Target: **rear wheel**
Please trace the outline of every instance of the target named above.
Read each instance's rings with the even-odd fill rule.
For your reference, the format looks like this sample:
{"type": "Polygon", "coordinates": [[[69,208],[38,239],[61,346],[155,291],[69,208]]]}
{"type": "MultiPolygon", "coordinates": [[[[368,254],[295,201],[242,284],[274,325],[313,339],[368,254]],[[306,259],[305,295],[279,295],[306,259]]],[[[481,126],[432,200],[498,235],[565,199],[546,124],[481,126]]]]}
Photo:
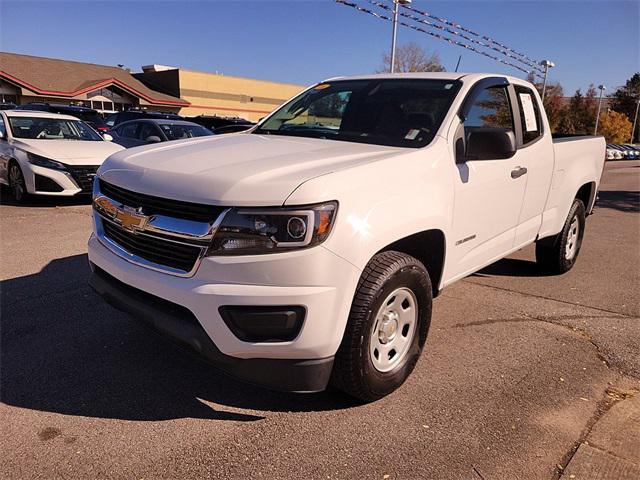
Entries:
{"type": "Polygon", "coordinates": [[[575,263],[579,254],[585,229],[585,207],[581,200],[575,199],[570,210],[562,230],[558,235],[538,241],[536,244],[536,261],[543,269],[549,273],[556,274],[561,274],[570,270],[575,263]]]}
{"type": "Polygon", "coordinates": [[[9,167],[8,177],[9,185],[10,190],[13,197],[17,203],[24,203],[28,198],[28,194],[24,177],[20,168],[18,164],[14,161],[12,161],[9,167]]]}
{"type": "Polygon", "coordinates": [[[331,381],[332,385],[350,395],[364,401],[372,401],[387,395],[402,385],[414,368],[426,340],[431,318],[432,294],[430,278],[423,264],[411,256],[396,251],[388,251],[376,255],[369,263],[362,274],[357,288],[343,340],[336,356],[331,381]]]}

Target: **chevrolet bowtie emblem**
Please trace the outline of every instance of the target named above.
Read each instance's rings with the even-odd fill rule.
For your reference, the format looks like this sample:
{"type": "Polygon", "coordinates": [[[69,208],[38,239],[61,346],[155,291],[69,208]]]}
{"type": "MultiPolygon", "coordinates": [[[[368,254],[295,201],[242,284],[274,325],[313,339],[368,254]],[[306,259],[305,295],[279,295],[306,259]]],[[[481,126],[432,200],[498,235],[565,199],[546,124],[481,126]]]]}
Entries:
{"type": "Polygon", "coordinates": [[[116,204],[110,199],[104,196],[100,196],[94,199],[94,205],[96,209],[109,217],[117,223],[121,225],[123,229],[134,233],[143,230],[150,218],[131,207],[116,204]]]}

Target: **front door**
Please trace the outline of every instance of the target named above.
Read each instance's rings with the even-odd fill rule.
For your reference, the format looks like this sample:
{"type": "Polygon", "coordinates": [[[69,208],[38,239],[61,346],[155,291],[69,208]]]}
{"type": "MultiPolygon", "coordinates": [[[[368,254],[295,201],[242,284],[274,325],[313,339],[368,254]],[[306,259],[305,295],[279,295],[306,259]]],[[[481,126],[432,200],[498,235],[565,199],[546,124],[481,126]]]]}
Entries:
{"type": "MultiPolygon", "coordinates": [[[[456,165],[458,170],[455,180],[455,193],[453,211],[453,233],[447,254],[450,267],[446,277],[449,282],[471,273],[503,256],[513,248],[515,235],[526,186],[526,170],[522,169],[520,154],[516,151],[515,155],[507,159],[470,160],[456,165]]],[[[467,114],[463,125],[465,138],[475,129],[496,129],[512,131],[515,139],[514,117],[507,85],[483,88],[473,102],[467,114]]]]}
{"type": "Polygon", "coordinates": [[[8,182],[7,174],[8,176],[8,163],[11,156],[11,149],[7,135],[7,127],[4,116],[0,114],[0,132],[2,132],[2,137],[0,140],[0,180],[4,183],[8,182]]]}

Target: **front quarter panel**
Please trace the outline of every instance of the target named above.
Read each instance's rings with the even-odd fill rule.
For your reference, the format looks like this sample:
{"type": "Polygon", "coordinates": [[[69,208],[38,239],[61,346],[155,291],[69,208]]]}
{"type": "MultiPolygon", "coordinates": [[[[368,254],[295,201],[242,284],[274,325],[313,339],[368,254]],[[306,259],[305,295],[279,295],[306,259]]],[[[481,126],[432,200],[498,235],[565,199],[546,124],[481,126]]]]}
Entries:
{"type": "Polygon", "coordinates": [[[339,203],[338,214],[330,238],[322,245],[362,270],[375,254],[397,240],[425,230],[440,229],[447,236],[453,201],[453,190],[451,184],[451,159],[444,138],[436,137],[430,146],[420,149],[407,149],[399,155],[315,178],[302,184],[286,200],[286,205],[300,205],[336,199],[339,203]]]}

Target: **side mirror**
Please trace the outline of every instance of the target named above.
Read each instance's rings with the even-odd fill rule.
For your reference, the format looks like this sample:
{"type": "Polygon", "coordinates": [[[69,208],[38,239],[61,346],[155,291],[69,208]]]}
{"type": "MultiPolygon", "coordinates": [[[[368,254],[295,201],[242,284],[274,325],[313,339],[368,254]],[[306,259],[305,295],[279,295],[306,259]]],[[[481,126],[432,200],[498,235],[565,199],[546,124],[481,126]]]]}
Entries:
{"type": "Polygon", "coordinates": [[[516,142],[514,133],[510,130],[489,128],[473,128],[467,133],[466,146],[464,156],[464,161],[477,160],[494,160],[511,158],[516,152],[516,142]]]}
{"type": "Polygon", "coordinates": [[[113,137],[109,134],[108,133],[104,133],[103,135],[103,139],[106,141],[113,141],[113,137]]]}
{"type": "Polygon", "coordinates": [[[148,143],[158,143],[162,141],[161,138],[155,135],[153,135],[148,137],[144,140],[148,143]]]}

